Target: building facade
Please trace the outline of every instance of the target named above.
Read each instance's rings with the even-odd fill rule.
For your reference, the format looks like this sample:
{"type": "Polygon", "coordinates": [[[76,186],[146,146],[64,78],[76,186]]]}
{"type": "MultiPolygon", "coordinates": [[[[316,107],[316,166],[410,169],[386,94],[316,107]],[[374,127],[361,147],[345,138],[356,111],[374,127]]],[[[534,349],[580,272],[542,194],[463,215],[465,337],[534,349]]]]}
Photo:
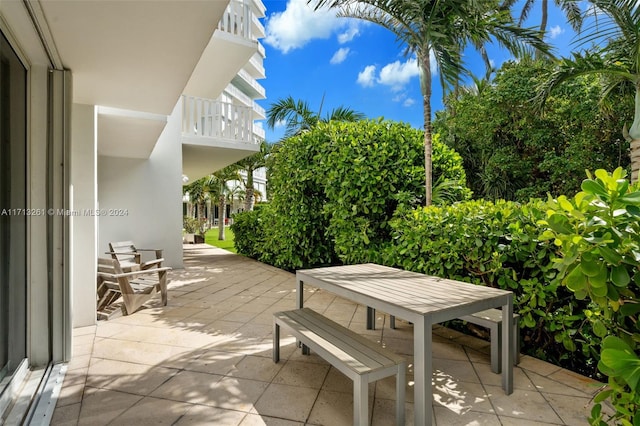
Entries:
{"type": "Polygon", "coordinates": [[[183,174],[194,180],[259,150],[252,119],[263,117],[265,112],[251,103],[255,98],[234,96],[234,89],[259,91],[256,78],[264,77],[264,51],[257,40],[265,34],[260,19],[266,11],[260,0],[176,0],[152,2],[100,1],[0,0],[0,418],[10,424],[26,422],[33,415],[46,418],[47,404],[36,404],[64,371],[64,364],[71,356],[72,328],[96,324],[96,258],[105,256],[110,241],[133,240],[140,246],[163,247],[168,266],[182,267],[182,194],[183,174]]]}

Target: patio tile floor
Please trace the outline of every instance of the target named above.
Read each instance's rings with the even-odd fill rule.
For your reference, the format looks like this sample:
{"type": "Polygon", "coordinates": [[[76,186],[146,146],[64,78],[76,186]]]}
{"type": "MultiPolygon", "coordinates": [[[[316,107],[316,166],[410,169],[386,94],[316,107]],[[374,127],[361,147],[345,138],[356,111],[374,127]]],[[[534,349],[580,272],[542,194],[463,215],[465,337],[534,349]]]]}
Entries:
{"type": "MultiPolygon", "coordinates": [[[[272,312],[295,308],[295,275],[204,244],[184,246],[184,269],[171,271],[168,306],[162,308],[156,300],[133,315],[113,317],[94,326],[74,330],[74,349],[51,425],[232,425],[236,426],[349,425],[352,420],[352,382],[314,353],[304,357],[295,347],[294,339],[283,335],[280,364],[272,361],[272,312]]],[[[437,325],[434,329],[434,425],[586,425],[592,398],[600,386],[597,382],[525,355],[515,370],[514,394],[506,396],[500,386],[500,377],[490,371],[488,342],[437,325]]],[[[366,330],[364,307],[307,286],[306,305],[406,357],[408,361],[406,414],[408,425],[413,424],[413,402],[412,327],[400,320],[396,330],[389,330],[387,315],[377,312],[377,330],[366,330]]],[[[394,421],[395,380],[390,377],[370,385],[371,425],[391,425],[394,421]]]]}

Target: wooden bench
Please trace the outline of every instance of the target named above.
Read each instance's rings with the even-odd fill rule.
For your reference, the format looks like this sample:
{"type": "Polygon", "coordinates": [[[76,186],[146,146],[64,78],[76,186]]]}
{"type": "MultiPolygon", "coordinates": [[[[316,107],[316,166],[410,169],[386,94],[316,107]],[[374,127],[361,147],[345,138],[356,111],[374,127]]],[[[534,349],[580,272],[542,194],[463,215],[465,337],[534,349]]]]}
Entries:
{"type": "Polygon", "coordinates": [[[382,378],[396,375],[396,420],[398,425],[404,425],[405,378],[406,362],[403,358],[383,348],[371,341],[308,308],[274,313],[274,320],[273,360],[277,363],[280,357],[280,326],[285,329],[303,344],[303,353],[308,354],[308,349],[313,350],[353,381],[354,393],[354,425],[364,426],[369,425],[368,408],[368,384],[382,378]]]}
{"type": "MultiPolygon", "coordinates": [[[[501,373],[502,350],[502,311],[498,309],[489,309],[469,315],[460,317],[459,319],[490,329],[490,339],[491,347],[490,351],[491,357],[491,370],[497,374],[501,373]]],[[[519,343],[520,339],[519,324],[519,314],[513,313],[514,331],[513,340],[514,366],[520,363],[520,351],[519,343]]],[[[371,308],[367,308],[367,328],[375,329],[375,310],[371,308]]],[[[395,330],[395,316],[390,316],[390,328],[395,330]]]]}

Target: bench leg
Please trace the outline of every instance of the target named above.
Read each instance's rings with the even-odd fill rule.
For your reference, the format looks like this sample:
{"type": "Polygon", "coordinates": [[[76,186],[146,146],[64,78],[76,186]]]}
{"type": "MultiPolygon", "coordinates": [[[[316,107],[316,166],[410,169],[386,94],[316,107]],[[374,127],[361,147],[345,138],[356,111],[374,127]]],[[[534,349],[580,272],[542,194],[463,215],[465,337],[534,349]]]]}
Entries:
{"type": "Polygon", "coordinates": [[[491,362],[491,369],[493,373],[499,374],[501,373],[502,355],[501,357],[502,351],[502,327],[500,323],[495,323],[490,328],[491,362]]]}
{"type": "Polygon", "coordinates": [[[514,333],[515,337],[513,342],[514,358],[514,365],[518,365],[520,362],[520,330],[519,326],[518,319],[516,316],[514,319],[514,333]]]}
{"type": "MultiPolygon", "coordinates": [[[[491,371],[499,375],[501,373],[502,359],[502,323],[498,323],[491,327],[490,328],[491,350],[491,371]]],[[[520,346],[519,348],[520,334],[518,321],[518,317],[514,317],[513,321],[514,332],[512,337],[513,345],[512,349],[514,354],[514,365],[518,365],[520,361],[520,346]]]]}
{"type": "Polygon", "coordinates": [[[359,376],[354,382],[354,391],[353,395],[354,403],[354,426],[368,426],[368,381],[364,380],[364,376],[359,376]]]}
{"type": "Polygon", "coordinates": [[[279,342],[280,338],[280,326],[275,322],[274,321],[273,336],[273,359],[274,363],[278,363],[280,358],[280,346],[279,342]]]}
{"type": "Polygon", "coordinates": [[[396,424],[399,426],[404,426],[405,422],[405,394],[406,372],[406,367],[405,363],[403,363],[398,365],[398,371],[396,377],[396,424]]]}

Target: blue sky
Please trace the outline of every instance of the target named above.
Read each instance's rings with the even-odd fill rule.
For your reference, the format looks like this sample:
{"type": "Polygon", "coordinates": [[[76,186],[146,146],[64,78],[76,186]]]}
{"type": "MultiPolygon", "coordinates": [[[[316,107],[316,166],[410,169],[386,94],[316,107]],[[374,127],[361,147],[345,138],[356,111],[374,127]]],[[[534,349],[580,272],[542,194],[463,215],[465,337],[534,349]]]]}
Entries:
{"type": "MultiPolygon", "coordinates": [[[[363,113],[369,118],[383,117],[387,119],[406,122],[417,128],[421,128],[423,124],[423,111],[417,67],[414,58],[403,56],[404,49],[390,32],[378,26],[362,21],[336,17],[333,11],[315,11],[303,0],[263,0],[267,9],[265,21],[266,36],[262,41],[266,50],[265,66],[267,78],[260,82],[266,88],[267,98],[258,102],[266,109],[277,100],[290,96],[307,101],[312,110],[318,111],[323,100],[322,115],[341,105],[363,113]]],[[[548,26],[549,35],[547,41],[556,47],[556,54],[566,54],[575,35],[563,16],[550,1],[551,8],[548,26]]],[[[477,55],[471,51],[466,54],[467,68],[483,76],[484,65],[477,55]]],[[[510,57],[497,46],[488,46],[489,57],[497,68],[510,57]]],[[[435,69],[432,102],[434,112],[442,108],[442,94],[435,69]]],[[[278,126],[275,130],[266,129],[267,142],[275,142],[282,137],[284,127],[278,126]]],[[[539,11],[535,7],[530,14],[527,25],[538,27],[539,11]]]]}

